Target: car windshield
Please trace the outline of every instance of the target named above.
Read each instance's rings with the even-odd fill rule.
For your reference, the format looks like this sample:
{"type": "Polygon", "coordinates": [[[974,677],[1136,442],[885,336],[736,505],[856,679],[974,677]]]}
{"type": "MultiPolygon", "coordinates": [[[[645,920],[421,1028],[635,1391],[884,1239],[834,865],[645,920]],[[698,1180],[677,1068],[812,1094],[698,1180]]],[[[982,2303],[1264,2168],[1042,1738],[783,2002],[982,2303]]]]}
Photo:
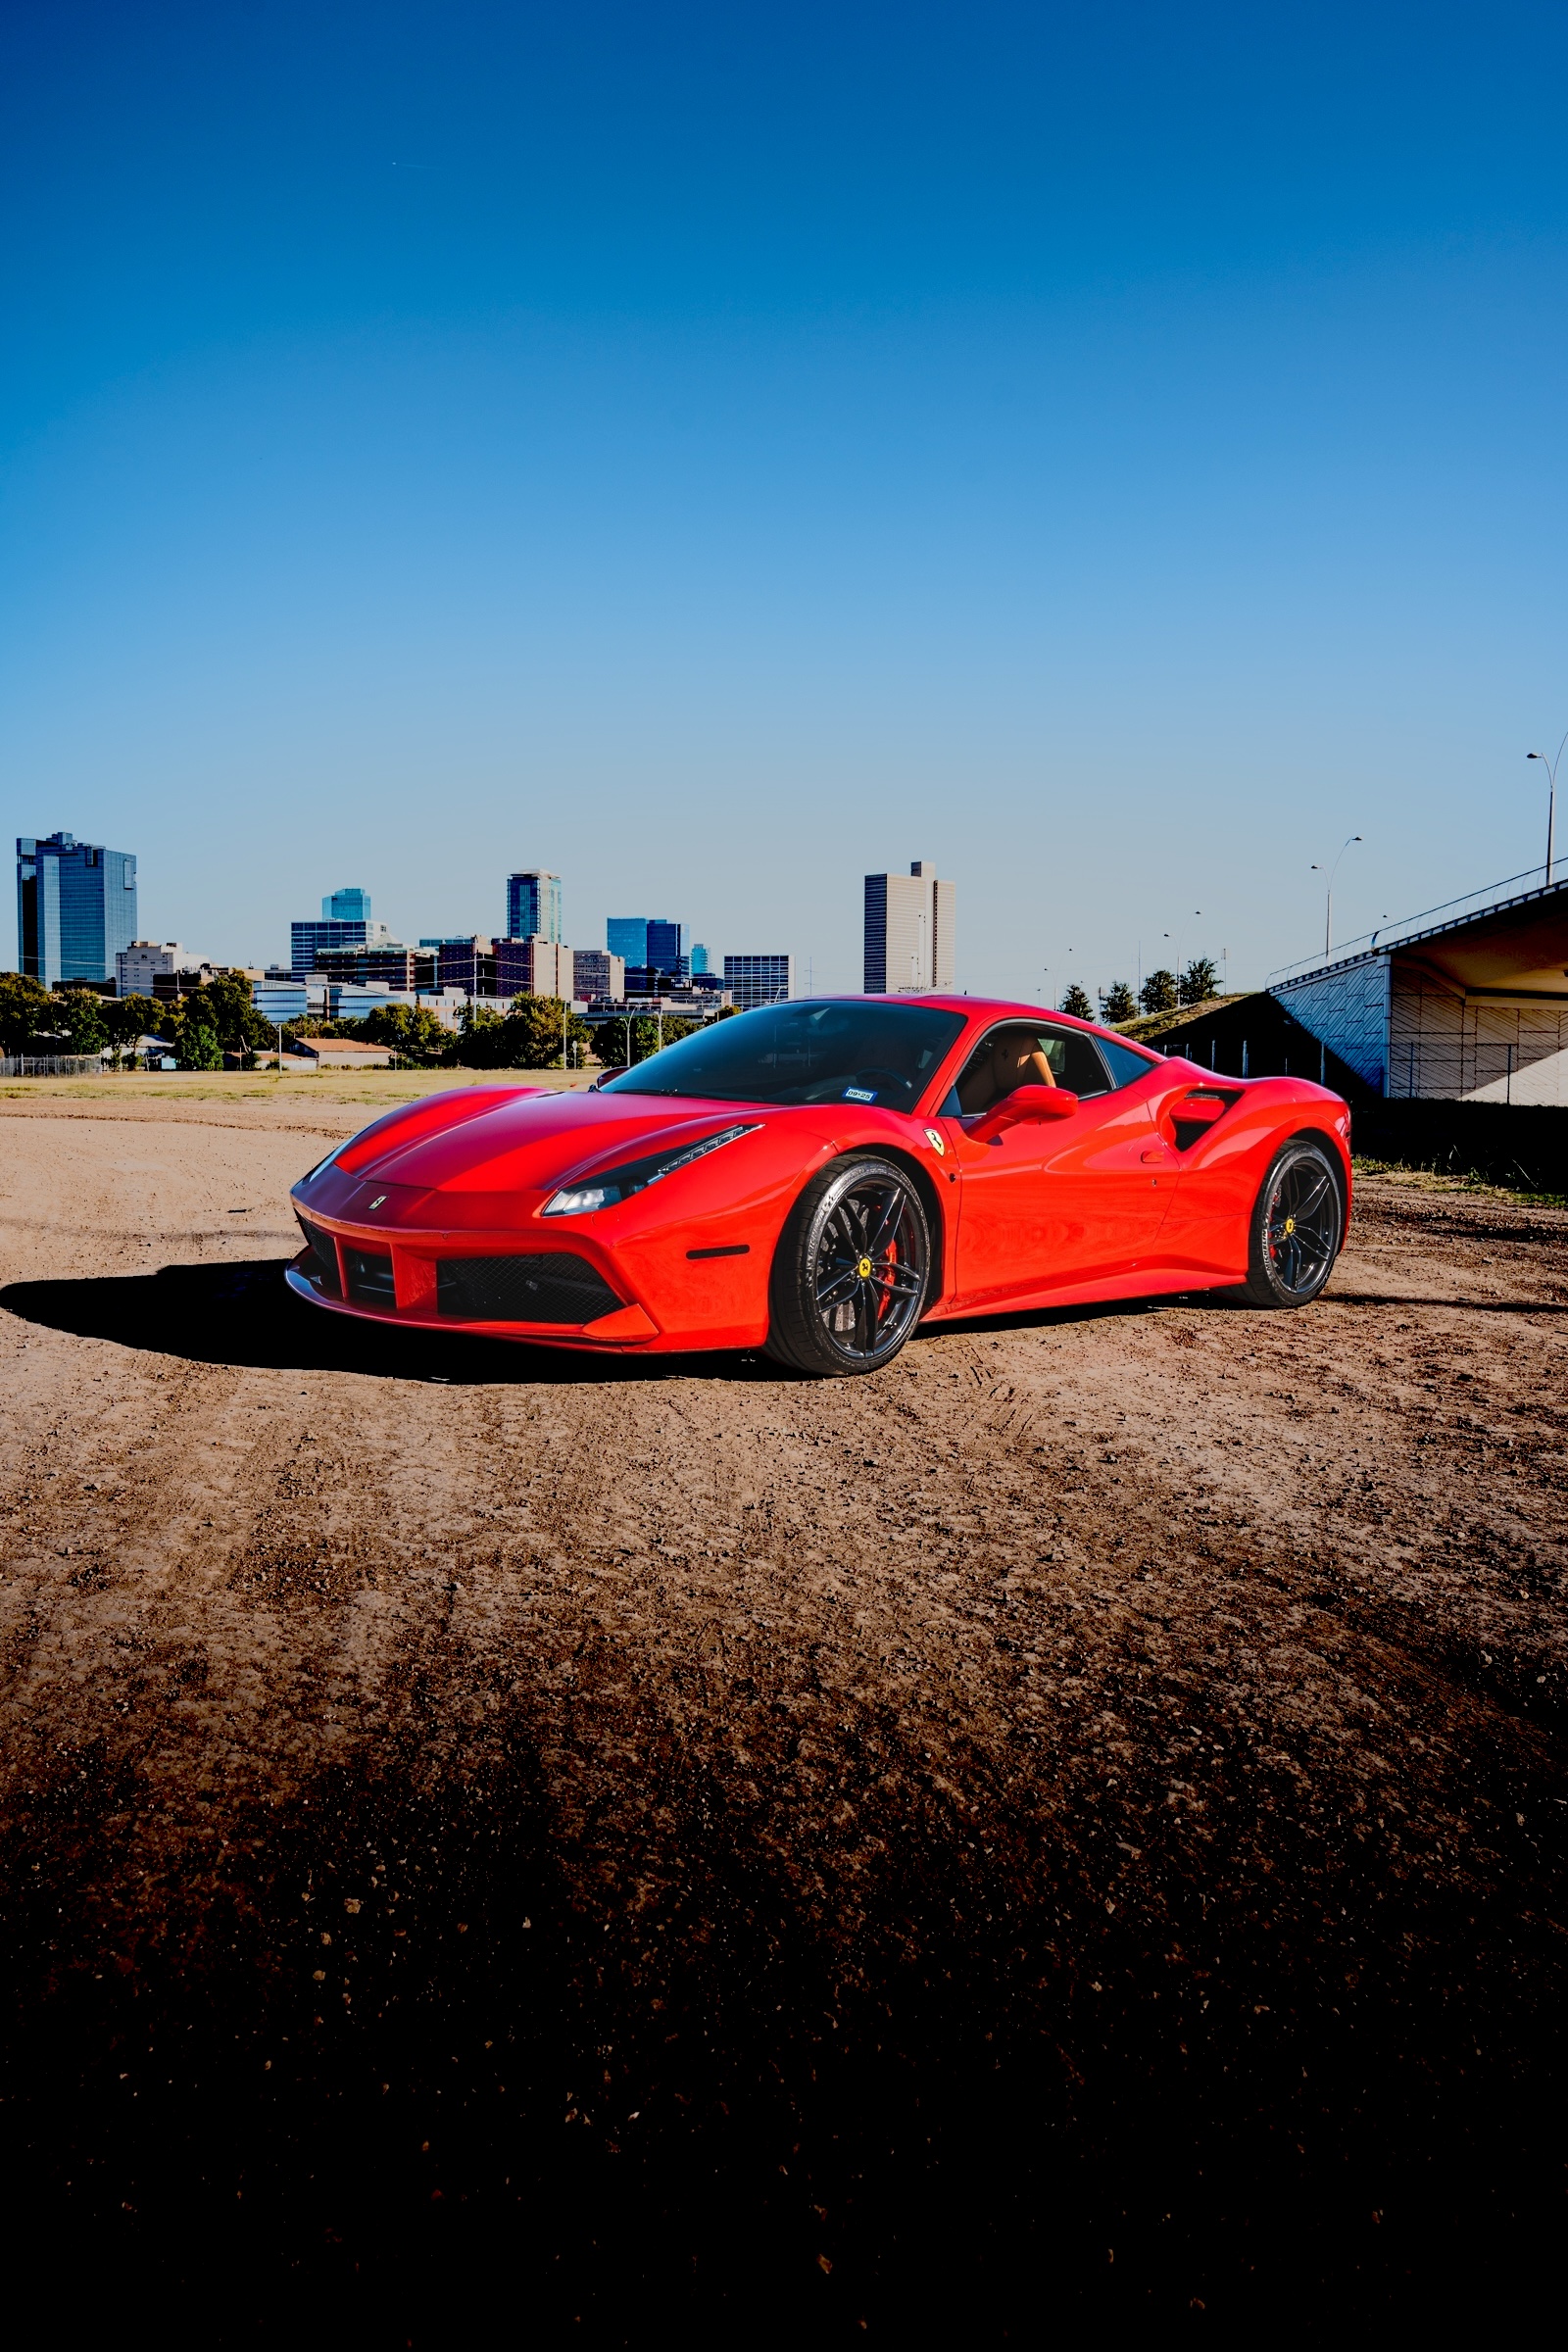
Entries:
{"type": "Polygon", "coordinates": [[[873,1000],[825,1000],[770,1005],[710,1025],[606,1083],[603,1091],[789,1104],[846,1102],[910,1110],[964,1027],[963,1016],[921,1005],[904,1005],[873,1000]]]}

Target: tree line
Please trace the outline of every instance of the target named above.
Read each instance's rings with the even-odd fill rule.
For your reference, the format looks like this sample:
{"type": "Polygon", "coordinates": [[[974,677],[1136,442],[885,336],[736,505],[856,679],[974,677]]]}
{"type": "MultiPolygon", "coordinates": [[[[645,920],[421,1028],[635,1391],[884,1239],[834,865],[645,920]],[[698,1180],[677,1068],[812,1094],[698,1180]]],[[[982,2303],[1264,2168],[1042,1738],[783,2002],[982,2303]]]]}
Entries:
{"type": "Polygon", "coordinates": [[[555,998],[518,997],[505,1014],[489,1006],[465,1006],[456,1037],[426,1006],[383,1005],[357,1019],[305,1018],[275,1027],[255,1006],[247,979],[223,972],[172,1003],[139,996],[118,999],[68,983],[51,992],[24,974],[0,973],[0,1052],[9,1056],[35,1054],[96,1055],[111,1051],[117,1067],[133,1057],[143,1036],[157,1037],[183,1070],[218,1070],[231,1054],[249,1067],[275,1052],[280,1035],[286,1053],[311,1037],[350,1039],[387,1050],[415,1067],[529,1068],[583,1067],[590,1049],[607,1067],[634,1064],[697,1029],[700,1023],[666,1016],[662,1024],[647,1016],[589,1024],[555,998]]]}
{"type": "MultiPolygon", "coordinates": [[[[1136,996],[1128,983],[1119,979],[1099,994],[1099,1017],[1108,1025],[1122,1025],[1140,1014],[1163,1013],[1202,1004],[1220,993],[1217,967],[1209,957],[1195,957],[1179,976],[1163,966],[1149,974],[1136,996]]],[[[1086,991],[1075,982],[1066,990],[1058,1009],[1081,1019],[1094,1019],[1096,1010],[1086,991]]]]}

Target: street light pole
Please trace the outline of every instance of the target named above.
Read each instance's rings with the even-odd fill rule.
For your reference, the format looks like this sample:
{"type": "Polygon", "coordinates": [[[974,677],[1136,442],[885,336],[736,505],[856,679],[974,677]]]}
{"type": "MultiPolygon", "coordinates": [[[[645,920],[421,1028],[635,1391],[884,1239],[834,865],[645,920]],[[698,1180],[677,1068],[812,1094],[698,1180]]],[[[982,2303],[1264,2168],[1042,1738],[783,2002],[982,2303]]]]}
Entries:
{"type": "MultiPolygon", "coordinates": [[[[1328,868],[1325,934],[1325,962],[1330,958],[1332,951],[1332,909],[1334,878],[1340,861],[1348,847],[1361,842],[1363,837],[1351,836],[1343,844],[1334,860],[1328,868]]],[[[1323,872],[1326,868],[1314,862],[1310,870],[1323,872]]]]}
{"type": "Polygon", "coordinates": [[[1568,746],[1568,734],[1566,732],[1557,754],[1550,761],[1538,752],[1527,753],[1527,759],[1539,760],[1547,766],[1549,783],[1545,877],[1546,886],[1550,887],[1553,881],[1555,778],[1565,746],[1568,746]]]}

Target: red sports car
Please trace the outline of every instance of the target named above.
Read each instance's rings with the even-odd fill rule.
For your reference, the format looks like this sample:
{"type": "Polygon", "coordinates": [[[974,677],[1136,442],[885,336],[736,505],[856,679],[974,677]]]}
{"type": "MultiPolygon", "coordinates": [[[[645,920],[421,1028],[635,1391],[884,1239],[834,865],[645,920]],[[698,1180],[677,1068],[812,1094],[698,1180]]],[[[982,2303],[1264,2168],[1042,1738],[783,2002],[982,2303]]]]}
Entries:
{"type": "Polygon", "coordinates": [[[792,1001],[719,1022],[579,1093],[510,1085],[456,1090],[397,1108],[320,1160],[292,1194],[308,1246],[287,1271],[293,1289],[327,1309],[406,1325],[636,1353],[759,1347],[803,1372],[848,1375],[885,1366],[921,1321],[1235,1286],[1261,1306],[1301,1306],[1323,1290],[1344,1238],[1349,1207],[1348,1107],[1335,1095],[1299,1078],[1228,1079],[1056,1012],[966,997],[909,997],[792,1001]]]}

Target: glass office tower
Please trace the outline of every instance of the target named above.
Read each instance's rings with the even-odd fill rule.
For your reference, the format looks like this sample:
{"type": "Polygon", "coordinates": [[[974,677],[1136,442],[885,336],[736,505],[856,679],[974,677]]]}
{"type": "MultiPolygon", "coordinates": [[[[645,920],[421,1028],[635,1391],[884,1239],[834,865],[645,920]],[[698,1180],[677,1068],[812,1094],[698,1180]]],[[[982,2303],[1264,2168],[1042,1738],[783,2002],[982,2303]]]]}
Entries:
{"type": "Polygon", "coordinates": [[[689,962],[687,953],[687,927],[680,923],[650,917],[647,927],[646,963],[655,969],[682,982],[689,978],[689,962]]]}
{"type": "Polygon", "coordinates": [[[371,916],[371,903],[369,893],[358,888],[346,888],[329,894],[321,900],[321,920],[326,921],[344,921],[369,923],[371,916]]]}
{"type": "Polygon", "coordinates": [[[359,888],[344,888],[322,898],[320,920],[298,920],[291,923],[290,968],[295,977],[304,977],[318,968],[318,958],[323,954],[337,950],[391,945],[388,925],[372,920],[370,894],[359,888]]]}
{"type": "Polygon", "coordinates": [[[59,832],[49,837],[17,839],[18,955],[20,972],[51,987],[69,980],[106,981],[115,978],[117,955],[129,948],[137,934],[137,860],[133,855],[76,841],[71,833],[59,832]]]}
{"type": "Polygon", "coordinates": [[[607,949],[609,954],[620,957],[629,965],[641,966],[647,962],[648,918],[612,917],[607,919],[607,949]]]}
{"type": "Polygon", "coordinates": [[[710,952],[704,943],[693,943],[690,955],[690,970],[693,977],[709,973],[710,969],[710,952]]]}
{"type": "Polygon", "coordinates": [[[560,875],[540,869],[515,872],[507,877],[507,936],[515,940],[539,937],[554,945],[562,944],[562,883],[560,875]]]}

